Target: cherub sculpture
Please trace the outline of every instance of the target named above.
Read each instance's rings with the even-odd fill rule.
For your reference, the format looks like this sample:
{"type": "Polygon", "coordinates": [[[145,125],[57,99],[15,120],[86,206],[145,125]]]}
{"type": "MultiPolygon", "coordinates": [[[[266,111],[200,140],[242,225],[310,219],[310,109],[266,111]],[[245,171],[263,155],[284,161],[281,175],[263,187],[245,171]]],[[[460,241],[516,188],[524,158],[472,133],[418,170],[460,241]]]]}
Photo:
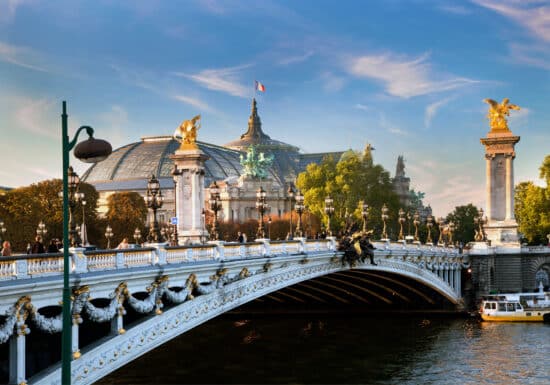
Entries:
{"type": "Polygon", "coordinates": [[[190,120],[186,120],[178,127],[174,133],[174,138],[181,143],[180,149],[193,149],[198,148],[196,144],[197,134],[198,129],[201,127],[200,123],[201,115],[198,115],[190,120]]]}
{"type": "Polygon", "coordinates": [[[484,99],[484,103],[485,102],[490,105],[489,111],[487,116],[490,121],[491,132],[498,131],[498,132],[509,131],[506,118],[510,114],[509,110],[520,110],[520,107],[514,104],[509,104],[509,99],[505,97],[500,104],[492,99],[484,99]]]}

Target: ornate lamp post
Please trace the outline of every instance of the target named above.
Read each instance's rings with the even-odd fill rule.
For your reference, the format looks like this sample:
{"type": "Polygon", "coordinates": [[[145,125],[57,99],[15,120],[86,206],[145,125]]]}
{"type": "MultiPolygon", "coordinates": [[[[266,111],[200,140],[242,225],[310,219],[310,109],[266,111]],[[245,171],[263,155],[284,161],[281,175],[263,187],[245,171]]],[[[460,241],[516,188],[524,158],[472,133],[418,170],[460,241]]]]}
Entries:
{"type": "Polygon", "coordinates": [[[139,228],[136,228],[134,232],[133,236],[135,240],[136,245],[140,245],[141,237],[141,232],[139,228]]]}
{"type": "Polygon", "coordinates": [[[409,240],[411,239],[411,222],[412,216],[410,212],[411,211],[407,211],[406,216],[408,228],[406,239],[409,240]]]}
{"type": "Polygon", "coordinates": [[[427,234],[426,245],[433,245],[433,242],[431,236],[431,229],[433,225],[433,219],[432,215],[428,215],[427,220],[427,226],[428,232],[427,234]]]}
{"type": "Polygon", "coordinates": [[[75,134],[74,138],[70,140],[68,134],[68,117],[66,109],[66,101],[62,102],[62,142],[63,204],[63,251],[64,257],[62,315],[63,320],[62,333],[62,384],[71,384],[71,362],[72,356],[71,352],[72,338],[71,296],[69,284],[69,249],[67,246],[69,243],[69,199],[70,195],[69,184],[69,153],[74,147],[74,156],[84,162],[93,163],[101,161],[108,157],[112,153],[112,148],[110,144],[104,140],[92,138],[94,131],[92,127],[86,126],[79,127],[75,134]],[[77,138],[82,130],[86,130],[88,135],[88,139],[76,145],[77,138]]]}
{"type": "Polygon", "coordinates": [[[272,220],[271,216],[268,216],[268,239],[271,239],[271,226],[272,220]]]}
{"type": "Polygon", "coordinates": [[[107,249],[110,249],[110,242],[114,235],[114,234],[110,225],[107,225],[106,229],[105,236],[107,239],[107,249]]]}
{"type": "Polygon", "coordinates": [[[293,239],[293,228],[292,221],[293,209],[292,205],[294,198],[294,191],[291,184],[290,183],[287,192],[287,193],[289,200],[289,212],[290,216],[289,221],[290,226],[289,233],[289,239],[293,239]]]}
{"type": "Polygon", "coordinates": [[[388,239],[387,233],[386,230],[387,228],[386,221],[389,217],[388,213],[389,209],[387,207],[385,203],[384,202],[382,209],[381,208],[382,214],[381,216],[383,223],[382,240],[387,241],[388,239]]]}
{"type": "Polygon", "coordinates": [[[331,225],[331,218],[334,213],[335,207],[334,209],[333,202],[333,198],[331,198],[329,194],[325,199],[325,204],[324,211],[328,218],[327,224],[327,228],[328,236],[332,236],[331,225]]]}
{"type": "Polygon", "coordinates": [[[160,183],[153,174],[148,182],[146,196],[145,200],[148,208],[152,209],[153,213],[152,219],[150,225],[150,229],[148,237],[148,241],[157,243],[162,241],[162,236],[159,227],[156,214],[158,209],[162,207],[164,198],[160,189],[160,183]]]}
{"type": "Polygon", "coordinates": [[[455,224],[451,221],[448,226],[449,232],[449,245],[452,247],[454,247],[453,238],[453,234],[455,230],[455,224]]]}
{"type": "Polygon", "coordinates": [[[364,202],[362,202],[361,205],[361,213],[363,221],[363,225],[362,230],[364,232],[366,232],[367,228],[367,220],[369,212],[369,205],[364,202]]]}
{"type": "Polygon", "coordinates": [[[7,231],[4,221],[0,219],[0,246],[3,241],[5,232],[7,231]]]}
{"type": "Polygon", "coordinates": [[[439,236],[438,241],[438,245],[442,245],[444,243],[443,240],[443,232],[445,223],[445,219],[443,217],[439,217],[436,221],[437,226],[438,224],[439,236]]]}
{"type": "Polygon", "coordinates": [[[301,193],[300,191],[297,191],[295,198],[296,203],[295,204],[295,209],[298,215],[298,220],[296,229],[296,233],[298,237],[302,237],[303,236],[301,226],[302,228],[302,213],[304,212],[305,208],[304,201],[304,197],[301,193]]]}
{"type": "Polygon", "coordinates": [[[84,197],[84,193],[80,193],[81,195],[82,216],[81,235],[82,246],[87,245],[88,245],[88,241],[86,228],[85,221],[85,207],[87,202],[83,199],[84,197]]]}
{"type": "Polygon", "coordinates": [[[45,224],[41,221],[40,221],[37,227],[36,234],[41,237],[44,238],[48,231],[45,224]]]}
{"type": "Polygon", "coordinates": [[[486,241],[486,235],[483,227],[487,220],[484,216],[484,212],[482,208],[481,210],[480,208],[478,216],[474,218],[474,223],[478,226],[478,230],[475,231],[475,241],[481,242],[482,241],[486,241]]]}
{"type": "Polygon", "coordinates": [[[400,225],[400,229],[399,233],[398,240],[402,241],[406,238],[404,238],[403,228],[403,224],[405,221],[405,213],[403,209],[401,207],[398,212],[398,221],[400,225]]]}
{"type": "Polygon", "coordinates": [[[68,179],[68,188],[69,194],[68,198],[69,218],[69,225],[70,247],[76,247],[79,240],[78,233],[76,229],[76,224],[74,218],[74,210],[77,203],[84,195],[78,192],[80,181],[78,174],[73,170],[72,166],[69,166],[67,175],[68,179]]]}
{"type": "Polygon", "coordinates": [[[413,218],[413,223],[415,228],[414,241],[415,243],[419,243],[418,227],[420,223],[420,216],[418,210],[416,210],[414,215],[413,218]]]}
{"type": "Polygon", "coordinates": [[[257,190],[256,197],[257,195],[256,206],[259,216],[259,224],[257,232],[257,238],[261,239],[265,238],[264,219],[264,215],[268,207],[266,201],[267,192],[261,187],[257,190]]]}
{"type": "Polygon", "coordinates": [[[209,187],[210,193],[210,198],[209,202],[210,208],[214,213],[214,219],[212,229],[213,237],[214,241],[219,239],[219,233],[218,218],[217,220],[218,215],[218,211],[222,209],[220,198],[220,190],[215,180],[209,187]]]}

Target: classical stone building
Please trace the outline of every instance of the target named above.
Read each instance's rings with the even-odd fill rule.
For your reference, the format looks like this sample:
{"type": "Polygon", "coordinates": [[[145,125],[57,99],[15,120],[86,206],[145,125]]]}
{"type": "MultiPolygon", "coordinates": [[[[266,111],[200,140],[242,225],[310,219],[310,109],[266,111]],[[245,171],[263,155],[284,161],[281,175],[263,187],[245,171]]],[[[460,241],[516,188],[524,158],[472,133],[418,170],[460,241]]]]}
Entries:
{"type": "MultiPolygon", "coordinates": [[[[220,213],[220,220],[231,220],[241,222],[251,218],[258,218],[255,206],[256,192],[260,185],[267,191],[267,202],[271,208],[272,215],[279,215],[288,211],[289,203],[287,192],[289,184],[293,184],[297,175],[311,163],[320,163],[325,156],[330,155],[339,160],[343,152],[316,153],[304,154],[295,146],[273,139],[263,132],[261,120],[257,108],[257,102],[253,100],[247,131],[237,139],[222,146],[203,142],[197,142],[200,149],[208,158],[205,163],[205,187],[216,181],[221,188],[222,209],[220,213]],[[244,176],[240,159],[252,144],[260,152],[273,155],[274,160],[268,170],[268,178],[260,181],[244,176]]],[[[153,174],[158,178],[164,198],[164,205],[158,212],[158,222],[168,222],[170,218],[175,215],[175,205],[174,182],[172,172],[175,165],[170,157],[179,147],[179,143],[171,136],[151,136],[141,138],[141,141],[129,144],[116,149],[105,161],[92,165],[82,177],[82,180],[93,185],[99,193],[99,213],[105,213],[107,209],[107,197],[115,192],[135,191],[145,196],[148,180],[153,174]]]]}

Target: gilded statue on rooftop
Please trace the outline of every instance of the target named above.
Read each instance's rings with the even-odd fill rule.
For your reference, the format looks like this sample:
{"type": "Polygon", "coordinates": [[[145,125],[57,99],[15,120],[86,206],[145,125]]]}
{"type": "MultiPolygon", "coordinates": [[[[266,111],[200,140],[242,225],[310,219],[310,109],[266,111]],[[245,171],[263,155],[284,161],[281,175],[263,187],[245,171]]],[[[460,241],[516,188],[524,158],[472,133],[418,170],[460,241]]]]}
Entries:
{"type": "Polygon", "coordinates": [[[508,127],[506,117],[510,114],[509,110],[520,110],[520,107],[514,104],[510,104],[508,98],[504,98],[500,104],[492,99],[484,99],[484,103],[485,102],[490,105],[489,111],[487,116],[490,121],[491,132],[508,132],[510,131],[508,127]]]}
{"type": "Polygon", "coordinates": [[[186,120],[178,127],[174,133],[174,138],[180,142],[181,144],[179,149],[183,150],[190,149],[198,149],[196,142],[198,129],[201,127],[200,123],[201,115],[197,115],[190,120],[186,120]]]}
{"type": "Polygon", "coordinates": [[[262,179],[268,176],[267,170],[271,165],[273,161],[273,155],[265,156],[263,152],[257,153],[256,147],[252,145],[247,149],[246,159],[241,153],[240,158],[240,162],[243,167],[243,174],[247,176],[257,177],[262,179]]]}

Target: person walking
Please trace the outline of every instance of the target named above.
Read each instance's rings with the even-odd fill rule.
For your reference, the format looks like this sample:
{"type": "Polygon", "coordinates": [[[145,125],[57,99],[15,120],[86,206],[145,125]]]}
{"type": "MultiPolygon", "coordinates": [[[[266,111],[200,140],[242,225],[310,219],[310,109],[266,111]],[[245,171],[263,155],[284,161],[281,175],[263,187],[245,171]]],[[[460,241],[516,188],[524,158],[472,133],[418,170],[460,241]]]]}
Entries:
{"type": "Polygon", "coordinates": [[[128,238],[123,238],[122,242],[118,245],[116,249],[128,249],[129,247],[128,238]]]}
{"type": "Polygon", "coordinates": [[[244,243],[244,237],[243,235],[239,230],[238,235],[238,242],[240,243],[244,243]]]}
{"type": "Polygon", "coordinates": [[[6,256],[11,256],[12,254],[11,245],[9,241],[4,241],[2,244],[1,256],[5,257],[6,256]]]}
{"type": "Polygon", "coordinates": [[[37,235],[35,238],[35,242],[32,246],[31,250],[31,254],[40,254],[45,253],[45,250],[44,245],[43,245],[41,236],[37,235]]]}
{"type": "Polygon", "coordinates": [[[53,237],[50,241],[50,242],[47,249],[47,253],[58,253],[59,251],[58,247],[57,246],[57,240],[54,238],[53,237]]]}

